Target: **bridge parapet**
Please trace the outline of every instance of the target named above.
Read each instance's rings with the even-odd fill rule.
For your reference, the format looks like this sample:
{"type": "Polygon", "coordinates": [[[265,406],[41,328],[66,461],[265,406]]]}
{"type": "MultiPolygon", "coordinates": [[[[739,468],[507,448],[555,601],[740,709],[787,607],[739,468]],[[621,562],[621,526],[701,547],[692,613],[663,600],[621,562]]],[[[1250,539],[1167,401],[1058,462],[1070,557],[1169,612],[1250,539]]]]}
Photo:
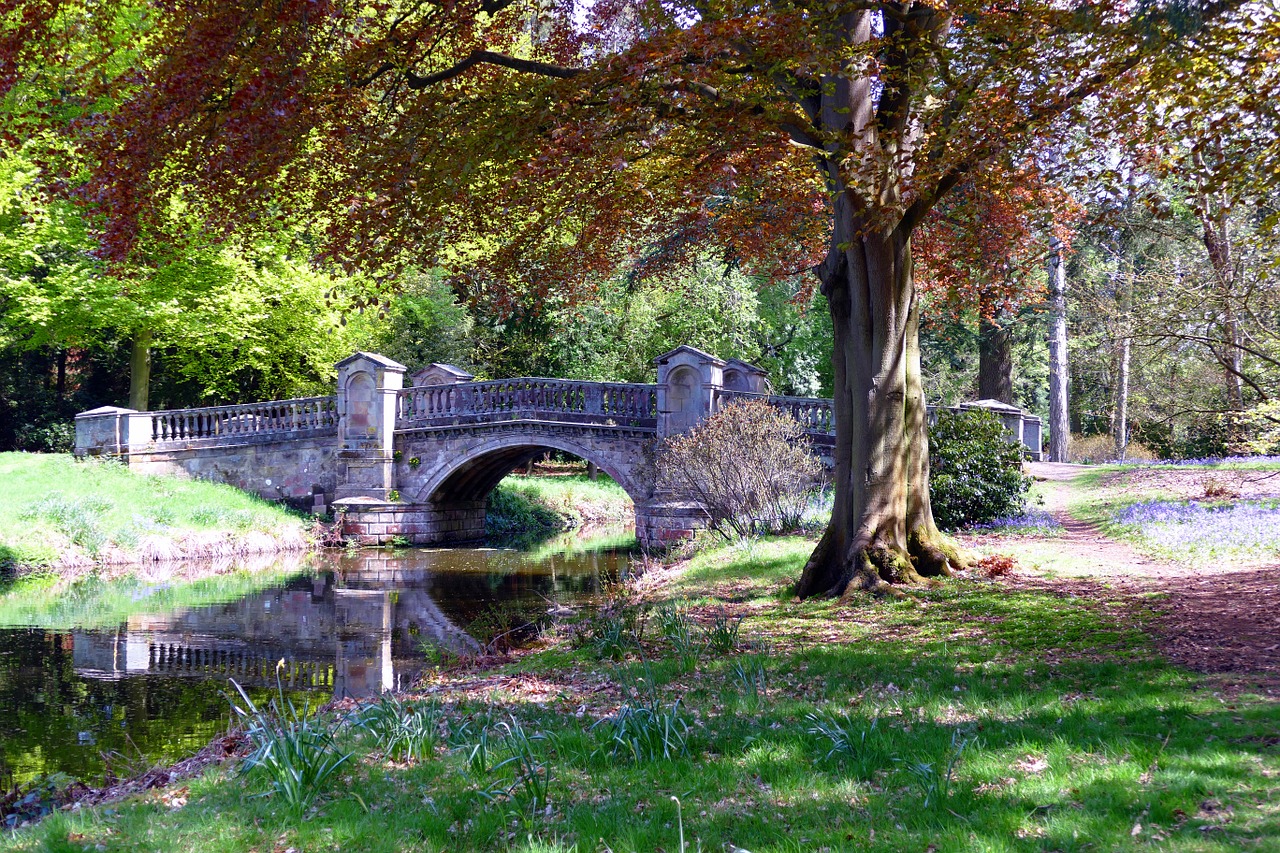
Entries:
{"type": "Polygon", "coordinates": [[[286,435],[310,435],[333,432],[337,428],[338,418],[335,396],[325,396],[235,405],[149,412],[151,424],[151,441],[158,447],[173,443],[189,444],[198,441],[211,443],[232,443],[253,435],[274,439],[286,435]]]}
{"type": "Polygon", "coordinates": [[[413,387],[399,391],[396,424],[398,430],[447,425],[463,425],[521,419],[567,422],[578,424],[622,425],[644,429],[657,429],[657,385],[593,382],[521,376],[513,379],[413,387]]]}
{"type": "Polygon", "coordinates": [[[835,431],[833,401],[829,399],[780,396],[729,390],[718,390],[713,397],[713,411],[718,412],[734,402],[741,400],[761,400],[788,413],[815,442],[821,444],[834,444],[835,431]]]}

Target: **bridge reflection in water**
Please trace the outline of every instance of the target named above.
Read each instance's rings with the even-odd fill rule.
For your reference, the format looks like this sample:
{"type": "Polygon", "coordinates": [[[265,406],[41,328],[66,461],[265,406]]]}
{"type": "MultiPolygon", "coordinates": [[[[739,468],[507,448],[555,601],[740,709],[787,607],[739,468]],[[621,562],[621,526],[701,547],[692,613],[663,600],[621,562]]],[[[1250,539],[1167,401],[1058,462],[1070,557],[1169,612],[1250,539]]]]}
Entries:
{"type": "Polygon", "coordinates": [[[499,622],[499,609],[545,612],[550,603],[579,598],[597,591],[604,577],[615,574],[625,555],[592,551],[530,563],[527,553],[453,549],[442,551],[379,552],[337,557],[326,570],[229,603],[172,613],[134,615],[115,631],[88,630],[72,632],[74,672],[93,680],[115,680],[143,674],[221,681],[230,678],[247,687],[275,687],[278,678],[286,689],[321,693],[336,698],[369,696],[406,687],[419,676],[428,659],[443,654],[463,655],[480,651],[483,643],[466,630],[478,621],[499,622]]]}

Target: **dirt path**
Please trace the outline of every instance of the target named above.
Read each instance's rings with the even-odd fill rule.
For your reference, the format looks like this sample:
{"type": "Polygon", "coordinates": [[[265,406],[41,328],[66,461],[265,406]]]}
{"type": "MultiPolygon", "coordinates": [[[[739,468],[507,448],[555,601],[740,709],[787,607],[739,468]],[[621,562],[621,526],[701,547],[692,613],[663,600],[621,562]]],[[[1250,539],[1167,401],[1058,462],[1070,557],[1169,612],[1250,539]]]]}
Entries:
{"type": "Polygon", "coordinates": [[[1071,587],[1073,594],[1080,594],[1080,587],[1100,584],[1127,595],[1137,605],[1155,610],[1153,626],[1162,653],[1181,666],[1212,675],[1223,688],[1263,692],[1280,698],[1280,566],[1239,569],[1227,564],[1202,570],[1145,556],[1129,544],[1106,537],[1094,524],[1073,518],[1067,511],[1073,497],[1072,481],[1086,469],[1076,465],[1039,463],[1031,465],[1047,509],[1066,531],[1061,537],[1000,543],[977,541],[983,545],[1014,552],[1024,568],[1022,577],[1039,585],[1047,575],[1051,584],[1071,587]]]}

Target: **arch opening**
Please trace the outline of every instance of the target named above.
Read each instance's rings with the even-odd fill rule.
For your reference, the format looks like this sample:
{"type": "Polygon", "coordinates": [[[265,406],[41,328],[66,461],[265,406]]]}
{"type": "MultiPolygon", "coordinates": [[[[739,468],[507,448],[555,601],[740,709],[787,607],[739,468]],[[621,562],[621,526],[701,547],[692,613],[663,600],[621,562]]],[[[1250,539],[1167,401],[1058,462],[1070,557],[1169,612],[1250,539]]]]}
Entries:
{"type": "Polygon", "coordinates": [[[546,435],[498,438],[466,449],[448,463],[429,473],[413,492],[415,502],[430,505],[438,510],[464,513],[471,520],[466,527],[473,531],[483,528],[491,493],[504,479],[550,451],[560,453],[595,466],[599,473],[616,483],[631,501],[633,514],[649,496],[625,458],[619,460],[617,452],[603,451],[569,440],[546,435]]]}

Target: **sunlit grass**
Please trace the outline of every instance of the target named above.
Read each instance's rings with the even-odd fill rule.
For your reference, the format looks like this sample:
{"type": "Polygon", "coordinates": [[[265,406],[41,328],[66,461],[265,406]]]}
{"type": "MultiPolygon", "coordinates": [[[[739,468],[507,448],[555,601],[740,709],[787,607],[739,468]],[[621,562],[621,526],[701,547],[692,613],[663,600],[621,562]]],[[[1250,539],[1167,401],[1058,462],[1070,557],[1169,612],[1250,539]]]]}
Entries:
{"type": "Polygon", "coordinates": [[[994,582],[957,579],[908,601],[794,602],[786,594],[813,542],[800,539],[774,539],[703,552],[680,578],[632,607],[651,607],[643,637],[617,661],[559,643],[525,656],[494,675],[490,690],[475,690],[476,672],[459,674],[457,696],[440,695],[442,746],[424,760],[397,763],[365,749],[305,820],[218,770],[191,784],[188,804],[175,810],[153,797],[55,817],[0,841],[1,849],[123,849],[243,851],[250,849],[676,851],[682,827],[691,851],[738,847],[753,851],[844,850],[1124,850],[1219,851],[1268,848],[1280,834],[1280,758],[1275,740],[1275,704],[1246,694],[1224,697],[1200,686],[1201,677],[1169,667],[1158,657],[1146,630],[1147,611],[1100,588],[1096,598],[1019,591],[994,582]],[[640,701],[666,713],[679,701],[679,749],[615,747],[632,720],[619,721],[619,707],[640,701]],[[735,651],[680,650],[676,629],[662,630],[656,609],[665,603],[706,630],[720,612],[744,617],[735,651]],[[831,720],[847,731],[851,747],[834,749],[831,720]],[[486,762],[471,761],[481,730],[488,731],[486,762]],[[528,694],[513,686],[525,682],[550,685],[528,694]],[[871,747],[861,735],[875,726],[871,747]]]}
{"type": "Polygon", "coordinates": [[[118,560],[158,542],[176,542],[200,536],[210,540],[202,549],[217,554],[225,543],[214,542],[210,537],[229,538],[254,533],[300,540],[305,521],[296,514],[227,485],[171,477],[139,475],[116,463],[93,460],[79,462],[67,455],[0,452],[0,566],[31,568],[90,563],[108,556],[118,560]]]}

